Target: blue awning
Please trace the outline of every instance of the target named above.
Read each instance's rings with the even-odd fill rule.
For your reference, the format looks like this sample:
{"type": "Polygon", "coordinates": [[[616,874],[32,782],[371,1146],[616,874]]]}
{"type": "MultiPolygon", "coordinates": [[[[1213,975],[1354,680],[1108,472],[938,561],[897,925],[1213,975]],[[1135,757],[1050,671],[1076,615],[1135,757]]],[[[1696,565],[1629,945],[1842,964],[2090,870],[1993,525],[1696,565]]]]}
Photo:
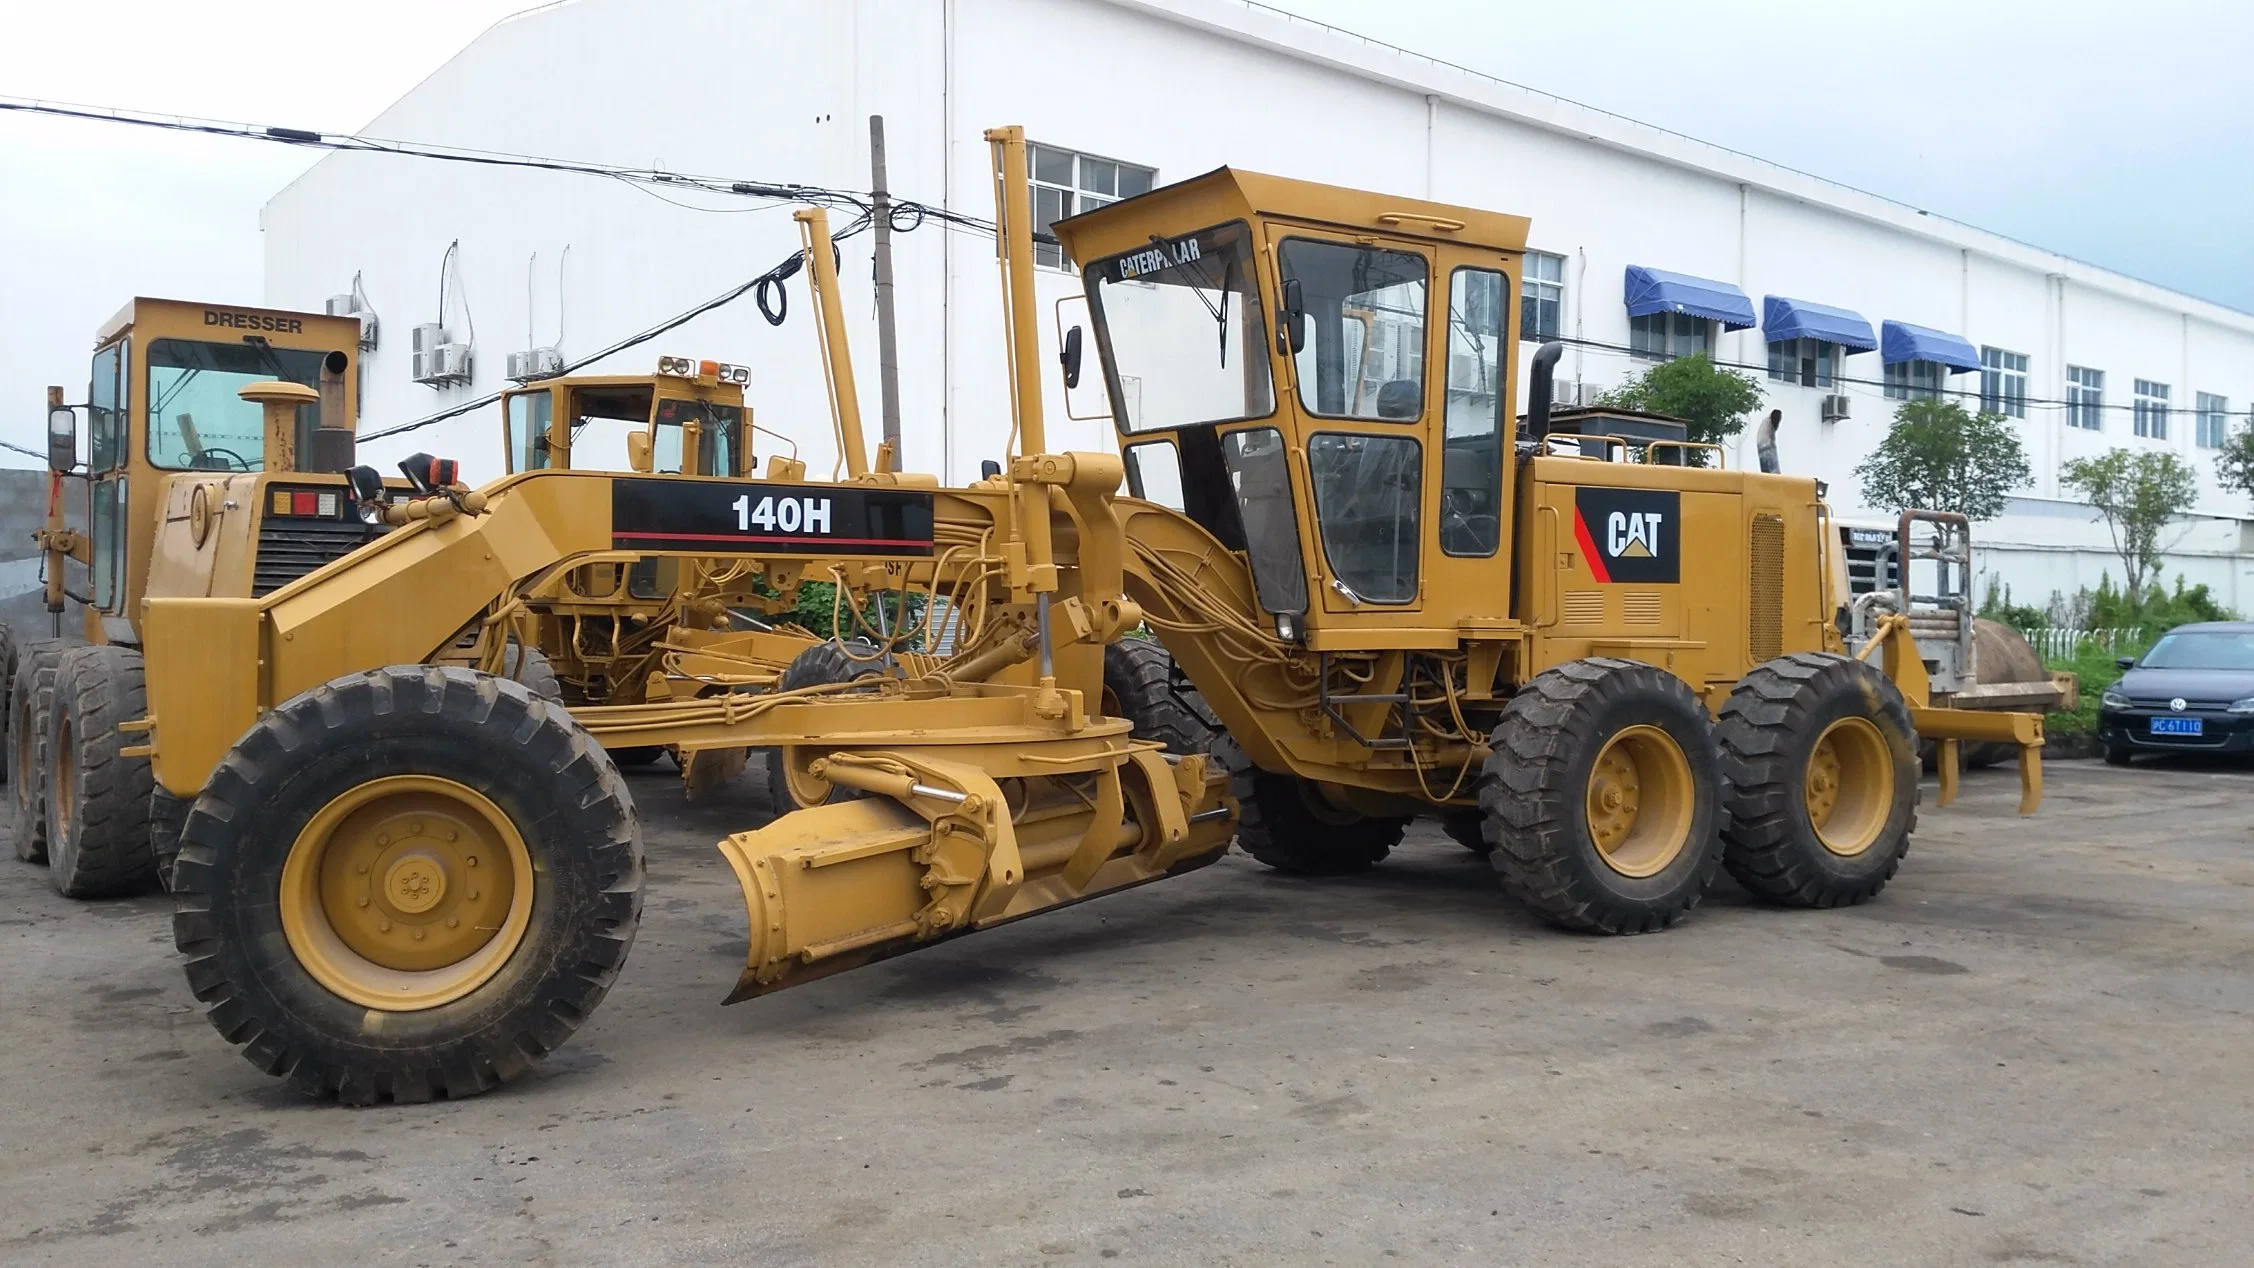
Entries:
{"type": "Polygon", "coordinates": [[[1629,317],[1638,317],[1658,313],[1678,313],[1719,321],[1729,330],[1749,328],[1756,324],[1754,310],[1748,297],[1738,288],[1728,283],[1638,266],[1627,267],[1623,293],[1629,317]]]}
{"type": "Polygon", "coordinates": [[[1762,327],[1767,340],[1772,342],[1802,338],[1808,338],[1836,344],[1852,352],[1867,352],[1880,346],[1868,321],[1853,311],[1771,295],[1764,298],[1762,327]]]}
{"type": "Polygon", "coordinates": [[[1961,336],[1889,319],[1882,324],[1882,360],[1887,365],[1920,360],[1938,363],[1958,373],[1979,370],[1982,365],[1977,350],[1961,336]]]}

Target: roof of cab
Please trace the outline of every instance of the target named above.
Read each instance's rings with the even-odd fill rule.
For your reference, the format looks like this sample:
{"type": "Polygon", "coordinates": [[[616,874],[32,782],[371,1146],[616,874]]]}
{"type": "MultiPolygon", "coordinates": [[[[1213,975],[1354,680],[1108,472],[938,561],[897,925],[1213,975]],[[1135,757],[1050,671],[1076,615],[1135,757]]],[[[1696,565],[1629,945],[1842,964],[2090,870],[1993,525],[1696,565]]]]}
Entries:
{"type": "Polygon", "coordinates": [[[137,296],[129,301],[97,330],[94,346],[98,349],[133,327],[139,311],[146,309],[209,310],[284,316],[316,324],[333,323],[342,331],[345,323],[351,323],[351,329],[358,330],[358,318],[263,306],[205,301],[194,301],[145,296],[137,296]]]}
{"type": "Polygon", "coordinates": [[[1075,260],[1093,260],[1148,244],[1147,220],[1155,216],[1197,227],[1250,216],[1455,243],[1513,252],[1524,250],[1530,221],[1524,217],[1223,167],[1055,223],[1054,232],[1075,260]]]}

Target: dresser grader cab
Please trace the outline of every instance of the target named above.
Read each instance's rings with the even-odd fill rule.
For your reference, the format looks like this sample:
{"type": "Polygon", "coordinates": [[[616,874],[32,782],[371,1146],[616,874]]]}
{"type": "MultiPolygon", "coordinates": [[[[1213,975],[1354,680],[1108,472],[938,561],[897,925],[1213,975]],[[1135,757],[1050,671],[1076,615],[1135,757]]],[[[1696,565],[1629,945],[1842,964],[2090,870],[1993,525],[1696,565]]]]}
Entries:
{"type": "Polygon", "coordinates": [[[1213,862],[1233,838],[1262,863],[1296,873],[1352,873],[1379,863],[1420,815],[1492,858],[1504,890],[1562,929],[1619,934],[1661,930],[1686,915],[1722,869],[1772,902],[1821,908],[1871,899],[1897,871],[1915,821],[1919,735],[1943,741],[1945,801],[1959,739],[2017,745],[2027,813],[2040,798],[2038,717],[1935,709],[1906,623],[1886,621],[1848,647],[1827,563],[1835,539],[1814,481],[1672,461],[1694,446],[1548,433],[1550,347],[1532,357],[1521,428],[1515,315],[1526,219],[1223,169],[1057,224],[1054,235],[1084,275],[1089,318],[1060,337],[1067,386],[1095,375],[1119,430],[1122,454],[1047,451],[1022,132],[992,132],[1014,445],[997,472],[961,488],[865,461],[823,215],[801,211],[846,477],[836,482],[524,469],[478,492],[442,488],[387,500],[397,531],[260,599],[151,598],[147,738],[161,786],[195,802],[182,834],[175,929],[193,989],[224,1038],[310,1094],[355,1103],[474,1094],[518,1075],[567,1038],[614,983],[639,922],[644,867],[632,801],[606,749],[774,747],[797,810],[718,844],[742,888],[751,943],[734,1001],[1213,862]],[[432,650],[540,584],[633,558],[734,560],[778,589],[816,577],[901,615],[856,656],[828,649],[778,689],[563,708],[500,674],[433,662],[432,650]]]}

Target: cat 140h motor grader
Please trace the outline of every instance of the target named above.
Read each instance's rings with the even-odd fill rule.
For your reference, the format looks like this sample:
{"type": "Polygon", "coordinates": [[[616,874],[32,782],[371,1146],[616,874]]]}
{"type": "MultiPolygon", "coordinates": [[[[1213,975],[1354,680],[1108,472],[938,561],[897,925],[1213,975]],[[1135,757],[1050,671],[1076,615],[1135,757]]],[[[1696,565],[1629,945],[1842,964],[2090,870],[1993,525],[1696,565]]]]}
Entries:
{"type": "MultiPolygon", "coordinates": [[[[189,596],[260,600],[392,530],[364,508],[346,473],[354,465],[360,326],[357,319],[139,297],[98,332],[86,401],[73,408],[49,388],[49,460],[55,479],[43,530],[49,631],[0,631],[0,730],[9,795],[6,820],[19,859],[46,864],[53,887],[71,898],[107,897],[164,879],[189,797],[152,784],[149,766],[120,727],[144,713],[144,597],[189,596]],[[62,639],[66,558],[86,568],[81,647],[62,639]],[[66,525],[63,480],[84,482],[87,523],[66,525]],[[79,411],[87,418],[81,462],[79,411]]],[[[784,607],[741,561],[631,557],[531,581],[503,608],[425,650],[430,659],[503,672],[574,704],[765,688],[816,638],[801,630],[771,627],[749,613],[784,607]]],[[[503,394],[510,469],[598,466],[743,479],[753,466],[743,367],[664,356],[654,376],[563,376],[503,394]]],[[[743,766],[743,750],[712,749],[683,763],[693,793],[722,782],[743,766]]],[[[647,746],[615,755],[624,764],[653,760],[661,749],[647,746]]]]}
{"type": "Polygon", "coordinates": [[[175,928],[192,987],[224,1037],[310,1094],[357,1103],[473,1094],[519,1074],[572,1033],[614,982],[639,920],[643,871],[634,807],[605,746],[778,747],[799,810],[719,843],[744,892],[751,944],[736,1000],[1212,862],[1234,836],[1259,861],[1298,873],[1368,869],[1424,814],[1491,855],[1505,890],[1563,929],[1632,934],[1674,924],[1724,868],[1765,899],[1818,908],[1868,900],[1895,874],[1914,822],[1917,738],[2006,740],[2020,747],[2025,811],[2039,800],[2039,718],[1934,709],[1906,623],[1887,620],[1849,649],[1828,578],[1826,512],[1813,480],[1622,457],[1609,437],[1548,435],[1550,348],[1533,357],[1526,427],[1512,426],[1523,218],[1222,169],[1058,224],[1054,234],[1084,274],[1090,325],[1062,336],[1065,380],[1100,374],[1125,455],[1046,451],[1023,135],[992,132],[1015,451],[990,476],[960,488],[865,463],[822,213],[802,211],[847,479],[828,483],[546,469],[387,501],[398,531],[259,599],[150,598],[148,744],[159,783],[194,804],[182,835],[175,928]],[[837,672],[775,691],[563,709],[501,675],[432,663],[433,651],[537,585],[630,558],[695,555],[782,580],[826,574],[854,596],[906,595],[883,673],[837,672]]]}

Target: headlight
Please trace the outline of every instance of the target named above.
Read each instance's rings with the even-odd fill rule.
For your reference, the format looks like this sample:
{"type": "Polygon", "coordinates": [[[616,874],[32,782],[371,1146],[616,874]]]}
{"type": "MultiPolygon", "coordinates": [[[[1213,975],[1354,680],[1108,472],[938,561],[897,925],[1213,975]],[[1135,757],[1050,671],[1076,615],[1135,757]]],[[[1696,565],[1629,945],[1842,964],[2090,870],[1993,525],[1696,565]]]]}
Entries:
{"type": "Polygon", "coordinates": [[[2232,702],[2227,708],[2227,712],[2234,714],[2254,714],[2254,696],[2232,702]]]}
{"type": "MultiPolygon", "coordinates": [[[[2112,688],[2108,688],[2102,693],[2101,702],[2104,707],[2116,709],[2126,709],[2131,707],[2131,701],[2126,695],[2112,688]]],[[[2233,705],[2234,711],[2237,706],[2233,705]]]]}

